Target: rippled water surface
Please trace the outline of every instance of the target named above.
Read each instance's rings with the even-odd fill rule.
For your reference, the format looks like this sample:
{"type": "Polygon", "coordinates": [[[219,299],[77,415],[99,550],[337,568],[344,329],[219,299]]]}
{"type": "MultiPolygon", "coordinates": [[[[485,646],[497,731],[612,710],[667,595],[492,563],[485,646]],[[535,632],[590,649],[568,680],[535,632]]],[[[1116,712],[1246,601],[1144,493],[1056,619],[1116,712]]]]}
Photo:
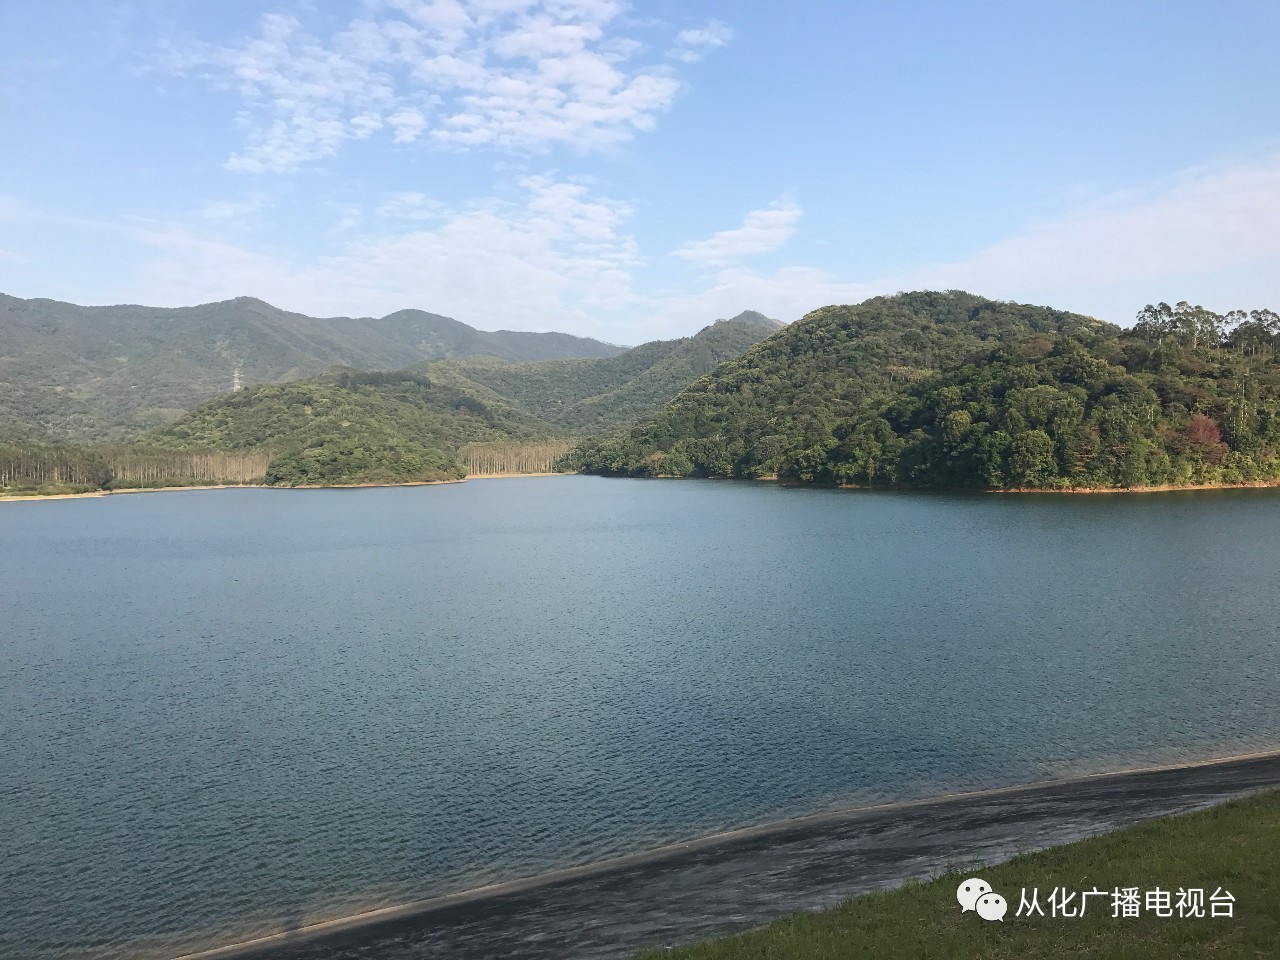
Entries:
{"type": "Polygon", "coordinates": [[[770,485],[561,477],[394,489],[326,491],[193,491],[0,505],[0,957],[167,957],[268,931],[764,819],[828,807],[1275,746],[1280,740],[1280,655],[1275,575],[1280,566],[1280,494],[1263,491],[1072,497],[961,497],[779,489],[770,485]]]}

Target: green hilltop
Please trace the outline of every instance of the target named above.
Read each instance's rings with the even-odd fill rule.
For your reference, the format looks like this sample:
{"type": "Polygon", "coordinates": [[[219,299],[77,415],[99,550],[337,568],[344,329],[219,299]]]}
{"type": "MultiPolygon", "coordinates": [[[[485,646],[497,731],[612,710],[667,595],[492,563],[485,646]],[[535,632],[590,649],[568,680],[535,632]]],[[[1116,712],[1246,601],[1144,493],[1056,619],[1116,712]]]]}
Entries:
{"type": "Polygon", "coordinates": [[[1220,316],[1190,305],[1148,307],[1135,328],[1126,331],[1084,316],[949,291],[904,294],[818,310],[693,384],[653,417],[625,433],[584,443],[566,461],[585,472],[631,475],[777,477],[797,482],[944,488],[1104,488],[1269,481],[1280,477],[1280,323],[1269,310],[1220,316]]]}

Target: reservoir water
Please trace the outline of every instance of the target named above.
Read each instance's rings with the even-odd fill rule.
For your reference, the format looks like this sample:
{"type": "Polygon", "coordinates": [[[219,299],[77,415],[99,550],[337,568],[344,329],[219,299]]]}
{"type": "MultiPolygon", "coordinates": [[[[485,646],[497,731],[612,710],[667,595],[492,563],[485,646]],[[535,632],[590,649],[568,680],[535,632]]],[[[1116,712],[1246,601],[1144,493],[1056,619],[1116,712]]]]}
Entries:
{"type": "Polygon", "coordinates": [[[1280,492],[1228,491],[1129,496],[962,496],[785,489],[765,484],[551,477],[393,489],[188,491],[0,505],[0,957],[162,958],[324,919],[747,824],[818,810],[1280,746],[1280,652],[1275,571],[1280,570],[1280,492]]]}

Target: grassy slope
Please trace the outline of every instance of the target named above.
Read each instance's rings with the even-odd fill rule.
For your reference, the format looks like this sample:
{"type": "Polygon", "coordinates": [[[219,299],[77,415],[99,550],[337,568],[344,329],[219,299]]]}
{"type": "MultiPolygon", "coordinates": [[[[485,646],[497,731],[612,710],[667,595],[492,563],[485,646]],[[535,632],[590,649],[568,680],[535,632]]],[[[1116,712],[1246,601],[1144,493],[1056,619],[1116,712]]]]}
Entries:
{"type": "Polygon", "coordinates": [[[941,958],[997,960],[1080,957],[1114,960],[1163,960],[1212,957],[1221,960],[1259,960],[1280,955],[1280,794],[1277,790],[1193,814],[1153,820],[1103,836],[1020,857],[1002,865],[949,874],[934,881],[861,897],[831,910],[783,918],[767,929],[687,948],[643,954],[649,960],[832,960],[836,958],[941,958]],[[1041,905],[1055,885],[1078,891],[1089,889],[1202,887],[1208,897],[1219,886],[1236,896],[1234,919],[1112,918],[1109,898],[1092,898],[1084,919],[1015,918],[1021,888],[1039,887],[1041,905]],[[960,881],[976,872],[1010,901],[1004,923],[983,921],[970,912],[962,915],[954,894],[960,881]]]}

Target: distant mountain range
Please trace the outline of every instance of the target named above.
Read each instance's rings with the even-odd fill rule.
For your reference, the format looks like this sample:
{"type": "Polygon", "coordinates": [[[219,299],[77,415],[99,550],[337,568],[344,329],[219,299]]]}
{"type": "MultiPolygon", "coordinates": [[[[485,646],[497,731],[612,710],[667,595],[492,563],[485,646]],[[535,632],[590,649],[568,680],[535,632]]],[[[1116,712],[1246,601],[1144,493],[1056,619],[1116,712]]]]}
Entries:
{"type": "Polygon", "coordinates": [[[689,384],[783,327],[781,323],[750,312],[709,325],[693,337],[644,344],[613,357],[564,359],[532,363],[514,363],[490,357],[453,358],[381,374],[336,368],[316,377],[253,387],[221,396],[142,438],[148,446],[180,450],[240,451],[270,449],[277,453],[267,477],[274,484],[324,484],[449,478],[463,474],[457,460],[460,449],[468,443],[540,441],[620,428],[651,416],[689,384]]]}
{"type": "Polygon", "coordinates": [[[457,320],[417,310],[404,310],[379,318],[317,318],[289,312],[249,297],[183,308],[158,308],[132,305],[87,307],[45,299],[26,300],[0,295],[0,439],[46,439],[81,442],[125,440],[173,420],[193,407],[231,389],[237,370],[243,386],[303,378],[335,366],[385,371],[449,357],[484,356],[517,363],[567,358],[609,358],[623,353],[624,348],[567,334],[477,330],[457,320]]]}

